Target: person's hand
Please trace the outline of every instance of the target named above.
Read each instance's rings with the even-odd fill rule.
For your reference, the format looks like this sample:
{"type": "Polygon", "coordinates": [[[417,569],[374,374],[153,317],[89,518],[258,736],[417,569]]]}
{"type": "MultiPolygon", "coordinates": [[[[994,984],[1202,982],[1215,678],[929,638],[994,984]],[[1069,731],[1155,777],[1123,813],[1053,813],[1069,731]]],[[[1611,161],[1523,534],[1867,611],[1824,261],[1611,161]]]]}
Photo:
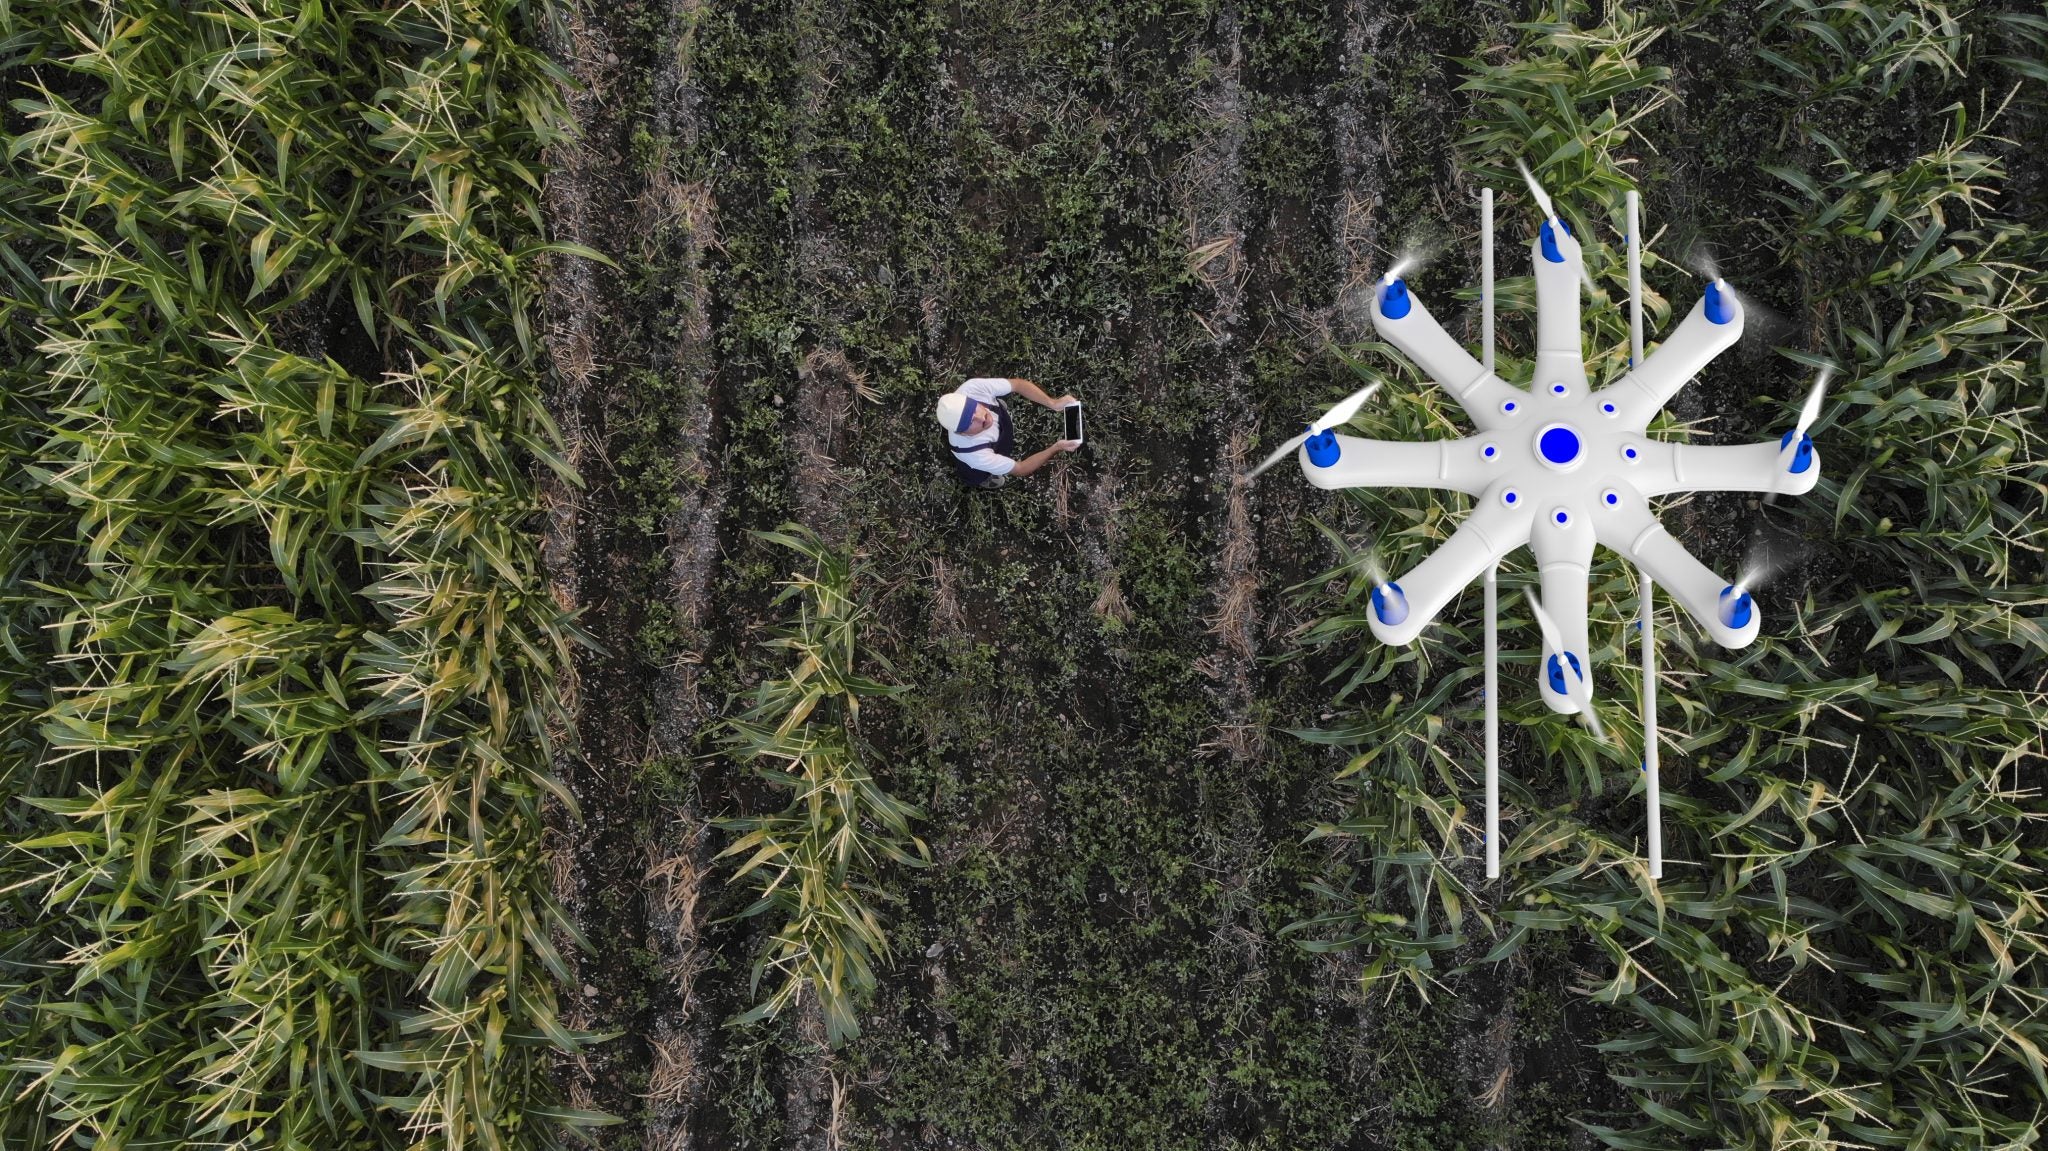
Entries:
{"type": "Polygon", "coordinates": [[[1057,451],[1064,452],[1072,452],[1079,449],[1083,445],[1083,441],[1079,440],[1063,440],[1057,442],[1053,446],[1057,451]]]}
{"type": "Polygon", "coordinates": [[[1078,398],[1068,394],[1053,399],[1048,406],[1054,410],[1058,410],[1080,405],[1078,398]]]}

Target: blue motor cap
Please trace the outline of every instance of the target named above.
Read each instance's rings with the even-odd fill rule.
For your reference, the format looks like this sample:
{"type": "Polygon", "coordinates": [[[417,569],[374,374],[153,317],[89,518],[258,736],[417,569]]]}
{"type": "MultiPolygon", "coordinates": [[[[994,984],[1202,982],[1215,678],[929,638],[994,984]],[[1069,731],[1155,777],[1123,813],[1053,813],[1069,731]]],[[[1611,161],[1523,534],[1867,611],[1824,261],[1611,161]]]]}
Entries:
{"type": "Polygon", "coordinates": [[[1391,582],[1383,585],[1375,585],[1371,597],[1376,616],[1384,624],[1391,626],[1402,624],[1408,616],[1409,611],[1405,596],[1399,584],[1391,582]]]}
{"type": "MultiPolygon", "coordinates": [[[[1548,660],[1548,677],[1551,690],[1560,695],[1569,694],[1562,666],[1554,653],[1548,660]]],[[[1564,654],[1569,661],[1573,671],[1583,678],[1583,668],[1576,654],[1568,652],[1564,654]]]]}
{"type": "Polygon", "coordinates": [[[1380,297],[1380,312],[1389,319],[1403,319],[1412,310],[1412,303],[1405,279],[1397,278],[1383,286],[1380,297]]]}
{"type": "MultiPolygon", "coordinates": [[[[1542,224],[1540,235],[1542,252],[1546,260],[1553,263],[1563,263],[1565,258],[1557,245],[1551,223],[1547,220],[1542,224]]],[[[1569,223],[1560,220],[1567,235],[1576,236],[1569,223]]]]}
{"type": "MultiPolygon", "coordinates": [[[[1805,472],[1812,466],[1813,456],[1813,446],[1810,435],[1802,434],[1799,444],[1789,468],[1790,472],[1796,474],[1805,472]]],[[[1788,430],[1780,438],[1780,447],[1781,453],[1789,442],[1793,433],[1788,430]]]]}
{"type": "Polygon", "coordinates": [[[1719,280],[1708,283],[1705,294],[1705,311],[1710,322],[1719,325],[1730,323],[1734,316],[1734,307],[1731,293],[1724,293],[1719,280]]]}
{"type": "Polygon", "coordinates": [[[1719,612],[1721,620],[1726,626],[1737,629],[1745,628],[1753,617],[1753,597],[1745,590],[1739,593],[1734,585],[1730,585],[1721,592],[1719,600],[1719,612]]]}
{"type": "Polygon", "coordinates": [[[1311,427],[1311,434],[1304,442],[1310,464],[1320,468],[1326,468],[1335,464],[1341,456],[1341,449],[1334,430],[1327,430],[1320,433],[1314,433],[1311,427]]]}

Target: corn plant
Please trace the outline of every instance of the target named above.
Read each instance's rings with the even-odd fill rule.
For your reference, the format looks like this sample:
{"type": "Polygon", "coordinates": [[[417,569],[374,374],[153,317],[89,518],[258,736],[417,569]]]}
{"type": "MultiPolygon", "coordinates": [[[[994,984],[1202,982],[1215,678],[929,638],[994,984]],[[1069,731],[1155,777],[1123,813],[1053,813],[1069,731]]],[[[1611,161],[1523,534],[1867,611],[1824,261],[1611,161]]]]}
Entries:
{"type": "Polygon", "coordinates": [[[744,1024],[774,1017],[808,991],[818,999],[831,1045],[838,1046],[860,1033],[855,1010],[874,990],[876,963],[888,958],[888,943],[875,902],[882,895],[875,881],[887,862],[916,867],[929,863],[929,850],[909,829],[919,810],[886,792],[868,771],[859,730],[861,700],[893,697],[907,690],[860,674],[859,628],[869,613],[855,600],[851,556],[832,550],[807,528],[792,524],[755,536],[798,553],[811,569],[794,573],[775,601],[797,603],[797,617],[763,643],[792,659],[787,675],[762,681],[745,711],[728,721],[722,741],[727,753],[775,791],[789,794],[780,812],[720,820],[737,838],[719,854],[742,859],[732,878],[749,881],[759,894],[738,918],[773,915],[778,922],[752,967],[751,994],[773,973],[771,992],[733,1023],[744,1024]]]}
{"type": "MultiPolygon", "coordinates": [[[[1498,941],[1482,963],[1510,956],[1533,931],[1575,931],[1609,958],[1580,990],[1616,1010],[1609,1065],[1640,1106],[1639,1125],[1591,1127],[1614,1148],[2016,1147],[2033,1145],[2048,1084],[2042,1016],[2043,800],[2027,779],[2044,757],[2042,531],[2048,464],[2040,432],[2048,239],[1997,218],[2000,167],[1983,121],[1956,107],[1942,141],[1896,169],[1865,168],[1821,126],[1788,114],[1780,214],[1763,222],[1822,322],[1819,351],[1786,353],[1796,366],[1833,361],[1847,377],[1816,432],[1829,468],[1815,499],[1784,509],[1828,557],[1762,641],[1739,653],[1712,651],[1679,625],[1661,629],[1663,690],[1680,738],[1665,759],[1666,879],[1650,882],[1624,815],[1614,826],[1612,757],[1575,728],[1503,705],[1504,721],[1539,723],[1545,758],[1566,763],[1558,790],[1536,793],[1503,778],[1523,816],[1502,854],[1505,889],[1472,917],[1498,941]]],[[[1454,884],[1462,840],[1454,708],[1443,690],[1316,735],[1361,749],[1350,769],[1361,783],[1350,815],[1317,831],[1358,841],[1364,858],[1325,887],[1331,910],[1305,925],[1319,947],[1370,946],[1369,979],[1399,974],[1426,984],[1430,959],[1461,940],[1469,892],[1454,884]]],[[[1928,61],[1967,69],[1970,32],[1927,4],[1883,9],[1776,5],[1768,50],[1820,78],[1940,48],[1928,61]]],[[[1634,26],[1612,9],[1606,26],[1562,36],[1550,23],[1525,26],[1520,50],[1539,59],[1496,65],[1472,141],[1505,145],[1523,121],[1571,123],[1576,90],[1547,82],[1583,45],[1627,43],[1634,26]],[[1519,118],[1497,113],[1500,98],[1519,104],[1519,118]]],[[[1625,617],[1628,575],[1609,557],[1594,571],[1595,601],[1614,596],[1625,617]]],[[[1349,643],[1364,631],[1340,609],[1313,638],[1349,643]]],[[[1567,203],[1570,172],[1545,172],[1567,203]]],[[[1359,654],[1365,674],[1398,656],[1359,654]]]]}
{"type": "Polygon", "coordinates": [[[0,1142],[8,1146],[539,1147],[603,1118],[553,1104],[550,1055],[581,1043],[556,1020],[553,983],[568,973],[550,938],[565,926],[540,859],[541,797],[562,792],[547,772],[572,627],[545,587],[533,541],[535,467],[560,467],[527,317],[535,271],[541,150],[564,136],[560,71],[530,45],[547,11],[523,4],[45,3],[0,6],[0,74],[8,91],[0,307],[8,353],[0,369],[0,827],[0,1142]]]}

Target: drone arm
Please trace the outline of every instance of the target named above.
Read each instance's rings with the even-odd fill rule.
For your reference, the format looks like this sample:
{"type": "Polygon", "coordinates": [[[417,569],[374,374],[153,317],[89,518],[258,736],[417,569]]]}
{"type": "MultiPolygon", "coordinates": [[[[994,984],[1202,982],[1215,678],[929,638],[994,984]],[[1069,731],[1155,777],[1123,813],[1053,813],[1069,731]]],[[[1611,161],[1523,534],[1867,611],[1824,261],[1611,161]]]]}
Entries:
{"type": "Polygon", "coordinates": [[[1752,609],[1745,625],[1738,628],[1722,622],[1720,611],[1722,592],[1731,585],[1695,558],[1651,515],[1641,494],[1626,491],[1619,507],[1600,509],[1594,513],[1595,529],[1599,542],[1635,563],[1692,615],[1701,628],[1725,648],[1738,649],[1752,642],[1760,630],[1760,612],[1752,609]]]}
{"type": "MultiPolygon", "coordinates": [[[[1557,509],[1539,509],[1532,530],[1530,549],[1538,564],[1543,609],[1552,619],[1565,652],[1575,655],[1590,692],[1592,675],[1587,619],[1590,567],[1596,531],[1584,513],[1566,510],[1567,524],[1556,523],[1557,509]]],[[[1560,653],[1547,652],[1536,669],[1540,692],[1545,703],[1555,712],[1569,714],[1580,712],[1580,704],[1572,698],[1570,680],[1563,682],[1564,691],[1557,691],[1549,674],[1550,656],[1560,653]]],[[[1569,660],[1560,664],[1560,675],[1570,677],[1569,660]]]]}
{"type": "Polygon", "coordinates": [[[1505,382],[1478,362],[1443,329],[1413,293],[1407,295],[1408,311],[1399,318],[1388,317],[1382,309],[1384,292],[1375,294],[1372,313],[1375,330],[1384,339],[1404,353],[1435,382],[1455,397],[1476,426],[1484,431],[1504,426],[1508,420],[1501,407],[1507,402],[1526,402],[1526,392],[1505,382]]]}
{"type": "Polygon", "coordinates": [[[1740,445],[1710,445],[1659,444],[1660,451],[1646,453],[1644,474],[1635,485],[1648,497],[1675,491],[1747,491],[1797,495],[1812,491],[1821,474],[1817,450],[1809,448],[1810,459],[1804,471],[1793,472],[1794,454],[1782,452],[1777,441],[1740,445]]]}
{"type": "Polygon", "coordinates": [[[1399,647],[1413,641],[1450,600],[1500,558],[1529,540],[1530,513],[1504,506],[1496,494],[1489,494],[1438,549],[1396,580],[1405,601],[1406,617],[1396,622],[1386,622],[1377,608],[1368,615],[1371,629],[1379,641],[1399,647]]]}
{"type": "Polygon", "coordinates": [[[1463,441],[1393,442],[1338,435],[1339,458],[1330,466],[1315,466],[1305,448],[1298,454],[1304,475],[1310,485],[1325,489],[1365,487],[1401,487],[1455,490],[1478,496],[1488,481],[1480,470],[1478,452],[1463,441]]]}
{"type": "Polygon", "coordinates": [[[1545,253],[1545,240],[1541,237],[1530,246],[1538,303],[1536,360],[1533,379],[1535,390],[1541,391],[1553,383],[1561,382],[1582,387],[1585,379],[1581,326],[1583,248],[1570,234],[1546,224],[1562,262],[1553,262],[1545,253]]]}
{"type": "Polygon", "coordinates": [[[1734,292],[1722,292],[1723,305],[1733,313],[1726,322],[1716,323],[1709,317],[1707,300],[1704,295],[1678,327],[1634,369],[1600,393],[1620,409],[1616,416],[1628,426],[1645,427],[1652,416],[1681,388],[1719,354],[1741,338],[1746,314],[1734,292]]]}

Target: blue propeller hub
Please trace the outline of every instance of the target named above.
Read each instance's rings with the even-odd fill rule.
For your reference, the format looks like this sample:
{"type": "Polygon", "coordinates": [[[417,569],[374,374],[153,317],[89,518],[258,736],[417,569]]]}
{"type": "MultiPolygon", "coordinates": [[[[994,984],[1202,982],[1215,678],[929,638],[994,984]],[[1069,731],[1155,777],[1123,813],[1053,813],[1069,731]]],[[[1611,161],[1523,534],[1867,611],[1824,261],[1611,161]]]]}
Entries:
{"type": "MultiPolygon", "coordinates": [[[[1810,435],[1802,434],[1788,471],[1794,474],[1805,473],[1813,464],[1813,446],[1810,435]]],[[[1781,453],[1789,443],[1793,433],[1788,431],[1781,436],[1780,445],[1781,453]]]]}
{"type": "Polygon", "coordinates": [[[1371,597],[1375,614],[1381,623],[1390,626],[1400,625],[1408,617],[1409,609],[1405,596],[1398,582],[1374,586],[1371,597]]]}
{"type": "Polygon", "coordinates": [[[1745,590],[1739,591],[1733,584],[1723,589],[1719,599],[1719,613],[1721,620],[1726,626],[1737,629],[1745,627],[1750,623],[1753,613],[1753,597],[1745,590]]]}
{"type": "Polygon", "coordinates": [[[1340,459],[1341,449],[1334,430],[1327,430],[1320,433],[1314,433],[1312,427],[1310,436],[1304,441],[1309,461],[1314,466],[1324,469],[1333,465],[1340,459]]]}
{"type": "Polygon", "coordinates": [[[1732,293],[1724,292],[1718,280],[1708,283],[1705,294],[1706,314],[1710,322],[1719,325],[1730,323],[1734,316],[1734,306],[1731,298],[1732,293]]]}
{"type": "MultiPolygon", "coordinates": [[[[1552,692],[1561,695],[1568,695],[1568,686],[1563,668],[1556,654],[1552,654],[1548,661],[1548,681],[1552,692]]],[[[1575,653],[1566,652],[1565,657],[1569,662],[1574,673],[1583,679],[1583,668],[1579,659],[1575,653]]]]}
{"type": "Polygon", "coordinates": [[[1409,291],[1404,279],[1397,278],[1386,284],[1381,293],[1380,302],[1380,312],[1389,319],[1399,319],[1408,315],[1412,307],[1409,291]]]}
{"type": "MultiPolygon", "coordinates": [[[[1547,220],[1542,223],[1540,235],[1542,254],[1547,261],[1553,263],[1563,263],[1565,258],[1557,244],[1551,223],[1547,220]]],[[[1568,223],[1560,220],[1567,235],[1576,236],[1568,223]]]]}

